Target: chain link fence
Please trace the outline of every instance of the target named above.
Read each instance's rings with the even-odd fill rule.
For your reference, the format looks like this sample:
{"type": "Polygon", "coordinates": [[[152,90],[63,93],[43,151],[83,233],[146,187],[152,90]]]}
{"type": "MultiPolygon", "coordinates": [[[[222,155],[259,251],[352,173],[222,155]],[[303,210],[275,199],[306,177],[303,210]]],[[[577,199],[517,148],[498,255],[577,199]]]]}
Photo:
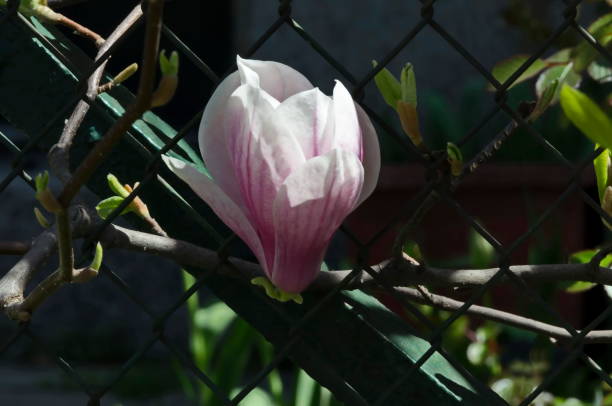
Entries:
{"type": "MultiPolygon", "coordinates": [[[[29,322],[16,324],[11,335],[0,340],[0,357],[18,341],[30,339],[38,350],[48,355],[88,397],[90,406],[99,404],[108,393],[153,346],[161,344],[188,371],[215,394],[215,404],[238,405],[255,387],[264,386],[269,373],[290,358],[347,405],[436,404],[508,404],[476,377],[463,362],[441,345],[451,325],[474,309],[495,284],[504,278],[558,325],[570,339],[549,345],[559,347],[559,358],[537,386],[518,403],[528,406],[569,367],[587,368],[603,382],[612,385],[608,370],[585,353],[585,337],[612,314],[612,303],[582,329],[576,330],[546,299],[511,268],[511,256],[572,196],[577,195],[602,218],[612,221],[579,181],[601,148],[575,164],[525,120],[526,114],[508,103],[508,88],[567,32],[577,33],[607,61],[612,61],[611,53],[577,22],[578,1],[555,2],[555,9],[564,18],[547,39],[501,84],[483,64],[436,20],[436,0],[421,1],[421,18],[363,78],[351,73],[292,17],[292,1],[261,3],[261,7],[278,7],[278,17],[241,57],[256,58],[259,49],[282,27],[288,27],[334,69],[379,129],[379,137],[390,137],[426,170],[427,182],[421,190],[405,202],[392,223],[382,225],[369,241],[361,241],[346,225],[340,229],[356,253],[352,270],[332,292],[306,294],[303,306],[276,303],[259,291],[218,272],[222,268],[235,266],[228,260],[234,239],[203,204],[159,163],[161,155],[172,152],[185,156],[179,145],[199,124],[201,111],[177,131],[162,126],[152,115],[145,120],[155,130],[133,127],[113,154],[87,186],[99,196],[106,195],[104,174],[111,170],[122,179],[133,179],[140,182],[118,208],[99,224],[97,231],[88,237],[78,258],[84,261],[91,257],[91,246],[134,198],[141,196],[160,223],[173,237],[199,242],[218,251],[217,264],[206,269],[188,269],[197,279],[165,312],[155,312],[116,271],[103,265],[102,274],[150,317],[152,330],[148,338],[104,385],[91,385],[71,362],[51,348],[29,322]],[[372,79],[427,27],[433,30],[495,89],[490,96],[496,104],[456,143],[460,148],[471,140],[500,112],[506,117],[508,125],[496,134],[488,134],[488,144],[465,164],[460,176],[449,177],[445,155],[424,155],[403,135],[364,102],[364,89],[372,79]],[[440,202],[448,205],[496,250],[497,270],[487,282],[469,292],[465,300],[447,308],[451,315],[435,324],[416,303],[428,303],[436,297],[415,293],[411,301],[380,275],[380,269],[369,265],[369,250],[382,236],[399,229],[394,245],[401,247],[414,236],[415,229],[430,209],[440,202]],[[514,242],[503,244],[454,198],[454,190],[490,159],[519,128],[527,132],[532,141],[546,150],[568,173],[565,189],[514,242]],[[168,337],[164,323],[203,287],[207,287],[275,345],[275,354],[269,363],[251,376],[238,393],[231,394],[216,385],[209,372],[199,369],[185,348],[168,337]],[[378,283],[376,287],[401,305],[401,312],[424,327],[425,334],[417,331],[369,296],[343,289],[365,274],[378,283]],[[191,224],[178,226],[176,218],[188,218],[191,224]]],[[[17,85],[2,90],[2,115],[29,135],[29,142],[20,148],[5,134],[0,134],[0,141],[14,156],[11,172],[0,181],[0,192],[13,182],[23,181],[34,188],[32,176],[24,169],[26,157],[38,148],[46,149],[54,143],[64,121],[80,99],[95,105],[84,127],[101,134],[121,115],[120,109],[103,100],[87,100],[86,80],[122,44],[121,40],[93,63],[53,29],[45,29],[17,13],[19,1],[9,1],[0,18],[0,33],[21,49],[0,49],[3,63],[12,58],[15,68],[4,76],[17,78],[23,63],[41,63],[40,72],[48,71],[56,83],[42,94],[40,85],[24,91],[17,85]],[[17,96],[19,91],[41,99],[39,112],[20,111],[30,99],[17,96]]],[[[215,72],[165,24],[161,34],[215,87],[226,73],[215,72]]],[[[85,140],[76,143],[72,159],[77,162],[91,149],[92,141],[82,134],[78,135],[85,140]]],[[[132,96],[122,88],[111,94],[125,106],[132,96]]],[[[125,36],[136,35],[129,29],[125,36]]]]}

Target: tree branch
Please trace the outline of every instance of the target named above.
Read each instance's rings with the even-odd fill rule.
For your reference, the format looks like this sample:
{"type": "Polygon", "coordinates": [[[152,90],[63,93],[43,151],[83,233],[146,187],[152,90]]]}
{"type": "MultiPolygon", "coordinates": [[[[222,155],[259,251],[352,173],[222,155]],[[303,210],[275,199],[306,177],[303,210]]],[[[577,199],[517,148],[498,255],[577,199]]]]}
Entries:
{"type": "MultiPolygon", "coordinates": [[[[32,242],[31,247],[23,256],[0,280],[0,308],[8,313],[10,308],[13,315],[19,315],[21,311],[17,308],[24,300],[24,293],[28,282],[44,264],[49,257],[57,248],[59,231],[51,229],[46,229],[32,242]]],[[[82,207],[74,207],[69,210],[69,216],[70,232],[74,238],[82,237],[86,232],[90,232],[92,223],[92,218],[89,212],[82,207]]],[[[18,319],[24,319],[20,315],[18,319]]]]}
{"type": "MultiPolygon", "coordinates": [[[[48,154],[48,160],[53,173],[65,184],[70,178],[71,174],[69,168],[69,151],[75,136],[91,105],[98,95],[98,87],[103,75],[106,64],[106,60],[92,73],[87,82],[87,89],[84,99],[80,100],[65,125],[58,142],[52,146],[48,154]]],[[[110,55],[106,55],[109,49],[118,41],[139,21],[143,14],[141,6],[139,5],[135,7],[108,37],[106,41],[96,54],[95,62],[104,56],[107,61],[110,55]]]]}
{"type": "MultiPolygon", "coordinates": [[[[511,313],[502,311],[495,309],[473,304],[466,309],[465,313],[502,323],[540,334],[559,340],[568,341],[573,338],[569,331],[561,327],[545,323],[511,313]]],[[[425,293],[413,288],[400,287],[394,289],[395,293],[412,301],[449,311],[454,311],[462,307],[464,303],[454,299],[439,295],[426,292],[425,293]]],[[[607,343],[612,343],[612,330],[595,330],[586,334],[583,340],[584,344],[607,343]]]]}
{"type": "MultiPolygon", "coordinates": [[[[407,256],[403,261],[386,261],[372,267],[389,283],[393,285],[396,293],[410,300],[446,310],[455,310],[463,306],[462,302],[451,298],[403,286],[410,285],[422,285],[444,287],[474,287],[486,283],[500,268],[455,270],[425,267],[413,263],[407,256]]],[[[23,292],[27,281],[53,251],[56,246],[55,234],[46,230],[35,240],[27,254],[0,281],[0,305],[10,317],[23,320],[28,318],[31,312],[52,293],[67,282],[58,270],[50,275],[24,301],[23,292]]],[[[116,248],[166,257],[182,265],[203,269],[215,268],[221,260],[216,252],[187,242],[162,236],[128,229],[111,224],[101,233],[100,240],[106,250],[116,248]]],[[[595,272],[589,264],[554,264],[550,265],[523,265],[513,266],[509,269],[529,282],[550,282],[562,280],[579,280],[612,285],[612,269],[602,268],[595,272]]],[[[572,338],[570,333],[563,328],[510,313],[473,304],[465,313],[521,328],[559,340],[568,340],[572,338]]],[[[264,274],[261,267],[257,264],[237,258],[228,258],[229,263],[218,268],[221,273],[247,281],[264,274]]],[[[77,238],[88,235],[98,226],[99,219],[94,220],[93,213],[81,207],[73,208],[72,225],[73,236],[77,238]]],[[[328,291],[336,287],[352,271],[341,270],[320,273],[308,291],[328,291]]],[[[368,291],[380,291],[381,285],[369,275],[364,274],[354,279],[345,287],[349,290],[360,289],[368,291]]],[[[612,330],[598,330],[586,334],[585,343],[612,343],[612,330]]],[[[73,277],[86,270],[75,270],[73,277]]],[[[500,278],[498,282],[504,282],[506,278],[500,278]]]]}
{"type": "Polygon", "coordinates": [[[149,0],[147,10],[147,22],[145,38],[143,60],[138,92],[134,101],[127,109],[123,116],[119,118],[104,136],[87,155],[66,183],[58,199],[62,207],[68,207],[76,194],[87,181],[98,167],[110,153],[114,147],[137,119],[150,107],[155,75],[157,54],[161,29],[161,23],[164,0],[149,0]]]}
{"type": "Polygon", "coordinates": [[[55,233],[51,230],[46,230],[32,242],[31,248],[27,252],[0,280],[0,309],[4,309],[10,305],[23,301],[23,296],[27,283],[46,261],[55,250],[57,246],[57,241],[55,233]]]}

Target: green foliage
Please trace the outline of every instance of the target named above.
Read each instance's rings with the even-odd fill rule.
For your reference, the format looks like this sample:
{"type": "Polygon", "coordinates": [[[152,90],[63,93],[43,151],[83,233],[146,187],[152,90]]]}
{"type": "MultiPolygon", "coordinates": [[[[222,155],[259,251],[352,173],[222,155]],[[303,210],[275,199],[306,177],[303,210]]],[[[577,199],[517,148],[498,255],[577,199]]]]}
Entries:
{"type": "MultiPolygon", "coordinates": [[[[606,149],[593,160],[596,177],[599,197],[600,201],[603,201],[605,189],[608,184],[609,167],[611,162],[610,151],[606,149]]],[[[595,147],[596,149],[599,147],[596,143],[595,147]]]]}
{"type": "MultiPolygon", "coordinates": [[[[402,89],[400,83],[387,68],[384,68],[374,76],[376,86],[387,104],[394,109],[396,109],[397,101],[402,99],[402,89]]],[[[376,67],[378,62],[372,61],[373,66],[376,67]]]]}
{"type": "MultiPolygon", "coordinates": [[[[257,331],[240,318],[226,305],[222,302],[214,300],[203,302],[197,294],[193,294],[187,301],[187,306],[189,325],[189,343],[194,363],[211,378],[222,391],[232,397],[239,393],[248,375],[249,364],[255,361],[262,366],[269,364],[274,359],[274,349],[257,331]]],[[[298,377],[293,391],[282,379],[279,372],[276,368],[267,375],[265,388],[259,387],[250,392],[239,404],[247,406],[298,406],[339,405],[327,390],[323,388],[300,370],[296,371],[298,377]],[[296,402],[286,403],[286,396],[289,392],[294,394],[296,402]],[[310,404],[306,399],[315,399],[310,404]]],[[[200,382],[195,385],[189,380],[180,367],[177,367],[178,377],[185,393],[193,400],[198,400],[198,404],[207,405],[221,404],[206,385],[200,382]]],[[[186,291],[197,281],[192,275],[183,270],[183,284],[186,291]]]]}
{"type": "MultiPolygon", "coordinates": [[[[95,207],[98,214],[101,218],[105,219],[123,202],[124,198],[119,196],[112,196],[99,202],[95,207]]],[[[134,211],[134,208],[129,204],[121,213],[121,215],[134,211]]]]}
{"type": "MultiPolygon", "coordinates": [[[[572,61],[574,62],[574,69],[578,72],[580,72],[589,66],[598,57],[598,52],[592,45],[585,41],[582,41],[579,45],[574,48],[571,54],[572,61]]],[[[599,18],[591,24],[588,28],[589,33],[603,46],[607,46],[612,39],[612,12],[599,18]]]]}
{"type": "Polygon", "coordinates": [[[467,346],[466,354],[468,361],[474,365],[486,367],[492,376],[496,376],[500,374],[502,369],[499,357],[499,351],[497,343],[497,339],[500,332],[500,327],[490,322],[489,321],[475,331],[475,340],[467,346]]]}
{"type": "Polygon", "coordinates": [[[416,108],[417,106],[417,93],[416,80],[414,71],[413,66],[409,63],[407,63],[402,70],[400,76],[401,96],[401,100],[412,105],[416,108]]]}
{"type": "Polygon", "coordinates": [[[159,54],[159,59],[160,69],[163,75],[175,76],[178,74],[179,66],[179,54],[175,51],[172,52],[169,58],[166,55],[165,50],[161,50],[159,54]]]}
{"type": "Polygon", "coordinates": [[[256,277],[251,280],[252,285],[261,286],[269,297],[282,302],[294,301],[294,302],[299,304],[303,303],[303,297],[299,294],[285,292],[281,290],[277,287],[269,280],[265,277],[256,277]]]}
{"type": "Polygon", "coordinates": [[[612,149],[612,121],[608,115],[604,112],[586,95],[578,90],[572,88],[565,84],[561,90],[560,103],[565,114],[569,119],[581,132],[595,143],[600,145],[608,149],[612,149]]]}
{"type": "Polygon", "coordinates": [[[461,151],[458,146],[451,142],[447,142],[446,150],[447,158],[451,168],[451,172],[453,176],[459,176],[461,172],[463,164],[463,156],[461,151]]]}
{"type": "MultiPolygon", "coordinates": [[[[538,78],[535,85],[535,89],[538,99],[541,98],[545,90],[552,82],[556,82],[561,85],[564,83],[576,89],[581,83],[581,76],[576,73],[573,69],[573,63],[569,63],[564,65],[559,65],[548,68],[541,73],[538,78]]],[[[553,99],[551,103],[554,103],[558,100],[560,91],[562,86],[557,86],[553,99]]]]}
{"type": "Polygon", "coordinates": [[[494,247],[479,233],[475,230],[471,228],[468,239],[469,245],[468,252],[469,264],[477,268],[485,268],[492,265],[495,261],[496,255],[494,247]]]}
{"type": "Polygon", "coordinates": [[[124,198],[128,197],[129,193],[125,188],[119,181],[115,175],[109,173],[107,176],[107,182],[109,186],[109,187],[116,195],[124,198]]]}
{"type": "MultiPolygon", "coordinates": [[[[514,73],[517,70],[529,59],[530,55],[516,55],[500,62],[495,65],[491,72],[494,77],[502,84],[510,78],[514,73]]],[[[508,89],[535,76],[549,65],[543,59],[537,58],[508,88],[508,89]]]]}
{"type": "Polygon", "coordinates": [[[587,72],[592,79],[597,82],[601,84],[612,82],[612,69],[603,62],[598,61],[600,60],[595,60],[587,67],[587,72]]]}
{"type": "Polygon", "coordinates": [[[99,241],[96,245],[94,257],[89,267],[95,271],[99,271],[102,263],[103,257],[103,248],[99,241]]]}
{"type": "MultiPolygon", "coordinates": [[[[588,249],[573,253],[569,258],[569,263],[580,264],[589,263],[593,257],[599,253],[599,249],[588,249]]],[[[568,286],[565,290],[571,293],[579,293],[590,289],[597,285],[594,283],[582,281],[577,281],[568,286]]],[[[612,254],[608,254],[601,260],[599,265],[602,267],[609,267],[612,263],[612,254]]]]}

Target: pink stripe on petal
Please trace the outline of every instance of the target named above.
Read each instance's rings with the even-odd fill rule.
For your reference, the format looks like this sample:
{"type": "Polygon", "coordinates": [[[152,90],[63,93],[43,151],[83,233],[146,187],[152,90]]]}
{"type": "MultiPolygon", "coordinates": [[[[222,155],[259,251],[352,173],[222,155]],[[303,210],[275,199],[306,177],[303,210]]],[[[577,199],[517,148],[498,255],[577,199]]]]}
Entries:
{"type": "Polygon", "coordinates": [[[273,259],[274,241],[273,218],[273,201],[281,185],[289,174],[302,165],[305,160],[299,144],[282,122],[276,119],[276,111],[269,101],[267,94],[260,89],[245,84],[235,91],[228,104],[228,112],[242,112],[229,114],[242,120],[242,124],[228,132],[228,146],[236,179],[239,186],[246,211],[260,237],[269,264],[273,259]]]}
{"type": "Polygon", "coordinates": [[[166,156],[161,156],[170,170],[176,174],[180,179],[187,183],[198,196],[205,201],[218,217],[246,243],[255,255],[266,272],[272,268],[266,264],[264,251],[260,240],[255,230],[250,222],[240,208],[228,197],[226,193],[206,175],[198,171],[195,167],[180,160],[166,156]]]}
{"type": "Polygon", "coordinates": [[[352,210],[361,191],[363,180],[363,168],[360,161],[353,153],[334,149],[327,154],[310,159],[300,168],[289,176],[281,187],[274,203],[275,251],[274,265],[271,278],[275,285],[286,292],[297,293],[305,289],[319,272],[323,258],[331,237],[345,218],[352,210]]]}

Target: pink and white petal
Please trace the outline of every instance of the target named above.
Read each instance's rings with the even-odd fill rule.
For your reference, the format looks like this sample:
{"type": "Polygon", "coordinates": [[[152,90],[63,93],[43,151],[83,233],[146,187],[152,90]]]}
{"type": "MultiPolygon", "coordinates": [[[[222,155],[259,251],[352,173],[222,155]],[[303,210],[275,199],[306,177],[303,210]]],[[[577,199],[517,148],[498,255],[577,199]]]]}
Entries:
{"type": "Polygon", "coordinates": [[[354,102],[349,92],[340,81],[337,81],[333,91],[334,123],[334,136],[332,148],[339,148],[347,151],[352,152],[362,159],[362,137],[354,102]]]}
{"type": "Polygon", "coordinates": [[[260,81],[259,74],[248,66],[245,62],[246,60],[237,55],[236,60],[238,71],[240,77],[240,81],[242,85],[247,84],[259,88],[260,86],[260,81]]]}
{"type": "Polygon", "coordinates": [[[271,61],[265,61],[246,59],[240,59],[241,63],[254,71],[258,74],[260,87],[277,100],[281,102],[290,96],[303,91],[314,88],[309,80],[296,70],[284,64],[271,61]]]}
{"type": "Polygon", "coordinates": [[[320,271],[321,264],[331,237],[346,217],[353,209],[361,191],[363,180],[363,167],[356,155],[350,152],[336,149],[327,154],[310,159],[298,170],[288,176],[279,191],[274,203],[275,255],[271,279],[279,289],[292,293],[299,293],[307,287],[320,271]]]}
{"type": "Polygon", "coordinates": [[[296,94],[288,98],[279,105],[275,113],[275,121],[289,130],[301,146],[303,152],[306,159],[323,154],[329,151],[331,145],[333,125],[330,129],[328,117],[330,116],[331,99],[320,91],[317,87],[296,94]]]}
{"type": "Polygon", "coordinates": [[[224,79],[216,89],[209,100],[202,117],[199,128],[199,142],[200,152],[207,168],[217,183],[235,203],[240,204],[240,195],[227,148],[224,122],[235,120],[235,117],[229,115],[227,108],[228,101],[233,92],[240,86],[240,78],[238,72],[234,72],[224,79]]]}
{"type": "Polygon", "coordinates": [[[231,114],[242,121],[229,124],[236,127],[228,130],[228,148],[245,211],[256,229],[267,256],[267,261],[271,264],[274,245],[273,212],[273,201],[281,185],[290,173],[301,166],[305,160],[299,144],[282,122],[276,119],[276,112],[261,89],[248,85],[244,85],[235,91],[228,104],[228,111],[240,111],[231,114]]]}
{"type": "Polygon", "coordinates": [[[200,172],[193,166],[180,160],[166,156],[162,157],[168,168],[182,180],[187,183],[198,196],[205,201],[217,216],[247,244],[257,258],[267,274],[272,269],[271,264],[266,263],[263,247],[255,229],[240,208],[229,198],[225,192],[206,175],[200,172]]]}
{"type": "MultiPolygon", "coordinates": [[[[233,123],[241,120],[228,110],[228,100],[237,88],[241,86],[242,82],[249,83],[253,86],[259,87],[259,74],[243,62],[247,61],[237,56],[238,71],[232,73],[225,78],[214,91],[206,106],[199,128],[199,144],[201,155],[208,169],[215,181],[237,204],[241,205],[240,195],[228,155],[226,146],[227,138],[225,129],[228,122],[233,123]]],[[[268,94],[262,94],[275,108],[280,103],[268,94]]]]}
{"type": "Polygon", "coordinates": [[[363,157],[362,162],[364,169],[364,181],[362,191],[356,206],[359,205],[372,194],[378,182],[381,164],[380,148],[377,133],[370,119],[364,110],[356,102],[355,105],[363,139],[363,157]]]}

